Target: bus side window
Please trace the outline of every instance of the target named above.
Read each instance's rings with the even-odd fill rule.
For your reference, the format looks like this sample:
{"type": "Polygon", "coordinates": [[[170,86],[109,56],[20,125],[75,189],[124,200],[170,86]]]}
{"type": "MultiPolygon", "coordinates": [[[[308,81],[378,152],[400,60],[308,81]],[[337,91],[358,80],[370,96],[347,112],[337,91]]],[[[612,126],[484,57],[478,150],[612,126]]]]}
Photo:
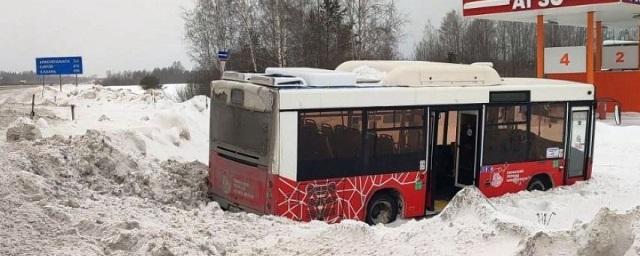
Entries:
{"type": "Polygon", "coordinates": [[[424,115],[423,109],[409,109],[405,110],[389,110],[367,111],[367,118],[369,121],[367,129],[367,139],[365,143],[368,155],[366,155],[366,174],[375,174],[391,172],[419,170],[420,166],[420,161],[425,159],[425,154],[424,115]]]}
{"type": "Polygon", "coordinates": [[[500,105],[496,106],[488,106],[487,110],[485,130],[484,157],[484,165],[498,164],[518,162],[523,162],[527,160],[528,142],[527,126],[528,120],[528,105],[519,105],[503,106],[500,105]]]}
{"type": "Polygon", "coordinates": [[[362,143],[362,111],[334,111],[330,112],[309,112],[300,114],[299,123],[298,164],[298,180],[301,181],[319,179],[325,179],[348,176],[357,176],[350,174],[358,173],[361,168],[361,159],[360,155],[362,143]]]}
{"type": "Polygon", "coordinates": [[[486,119],[484,153],[484,165],[500,164],[507,163],[541,161],[541,160],[563,158],[563,151],[565,128],[565,121],[566,103],[534,103],[530,105],[488,106],[486,119]]]}
{"type": "Polygon", "coordinates": [[[558,158],[562,158],[563,155],[565,127],[566,103],[534,103],[532,107],[531,129],[531,148],[529,158],[531,160],[538,160],[558,158]]]}

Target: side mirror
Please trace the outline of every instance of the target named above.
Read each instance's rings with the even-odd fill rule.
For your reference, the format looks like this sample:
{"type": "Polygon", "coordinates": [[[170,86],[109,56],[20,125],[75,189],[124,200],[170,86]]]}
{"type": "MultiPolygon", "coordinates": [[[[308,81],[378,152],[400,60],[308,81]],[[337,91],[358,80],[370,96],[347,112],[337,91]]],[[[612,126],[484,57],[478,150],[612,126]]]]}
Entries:
{"type": "Polygon", "coordinates": [[[621,116],[621,112],[620,107],[617,103],[614,107],[614,118],[616,125],[621,125],[622,121],[621,116]]]}

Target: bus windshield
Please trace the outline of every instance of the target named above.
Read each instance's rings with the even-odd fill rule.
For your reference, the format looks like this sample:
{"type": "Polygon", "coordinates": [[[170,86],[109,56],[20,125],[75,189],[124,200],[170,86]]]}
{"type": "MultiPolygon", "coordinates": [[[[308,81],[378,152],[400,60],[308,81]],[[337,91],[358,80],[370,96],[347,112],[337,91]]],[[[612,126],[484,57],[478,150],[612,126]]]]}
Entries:
{"type": "Polygon", "coordinates": [[[214,82],[211,117],[211,135],[212,149],[232,157],[254,163],[264,163],[269,154],[271,140],[270,136],[273,124],[273,92],[267,88],[249,84],[225,81],[214,82]]]}

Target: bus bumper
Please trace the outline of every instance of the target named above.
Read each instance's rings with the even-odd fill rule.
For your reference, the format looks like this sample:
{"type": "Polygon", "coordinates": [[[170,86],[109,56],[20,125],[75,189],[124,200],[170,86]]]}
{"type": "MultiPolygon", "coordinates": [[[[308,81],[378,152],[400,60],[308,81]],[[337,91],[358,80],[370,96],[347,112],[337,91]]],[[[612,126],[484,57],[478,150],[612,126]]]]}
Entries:
{"type": "Polygon", "coordinates": [[[252,213],[258,215],[263,215],[266,213],[251,209],[253,208],[244,207],[238,204],[226,199],[211,192],[209,192],[208,195],[209,199],[218,203],[223,210],[231,212],[243,212],[252,213]]]}

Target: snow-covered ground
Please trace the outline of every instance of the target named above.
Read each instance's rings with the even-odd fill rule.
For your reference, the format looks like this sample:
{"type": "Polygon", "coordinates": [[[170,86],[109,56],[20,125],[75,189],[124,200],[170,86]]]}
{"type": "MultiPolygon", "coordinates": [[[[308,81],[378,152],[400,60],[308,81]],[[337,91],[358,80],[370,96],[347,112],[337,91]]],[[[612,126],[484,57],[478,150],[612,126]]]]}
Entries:
{"type": "Polygon", "coordinates": [[[42,87],[18,91],[6,92],[0,96],[0,103],[13,104],[2,107],[11,110],[18,109],[29,112],[32,95],[36,94],[37,115],[43,117],[44,121],[38,123],[43,127],[43,136],[48,137],[54,135],[70,136],[83,134],[89,129],[105,131],[125,152],[136,155],[150,155],[162,160],[172,159],[177,160],[197,160],[206,164],[208,160],[208,134],[209,124],[208,99],[202,95],[184,103],[175,103],[175,89],[170,89],[170,94],[162,90],[145,92],[137,86],[104,87],[84,85],[78,88],[69,84],[63,88],[64,93],[59,93],[57,87],[46,87],[43,94],[42,87]],[[75,121],[71,121],[71,105],[75,105],[75,121]]]}
{"type": "Polygon", "coordinates": [[[43,98],[41,88],[0,91],[0,186],[0,255],[331,255],[640,255],[640,115],[627,115],[624,126],[614,126],[609,122],[599,122],[597,126],[595,163],[592,180],[569,187],[562,187],[546,192],[524,192],[486,200],[475,188],[462,190],[440,216],[419,220],[401,220],[389,226],[370,226],[353,220],[331,225],[319,222],[299,223],[277,217],[223,212],[215,202],[209,202],[204,196],[208,145],[208,107],[204,96],[179,104],[165,91],[146,92],[135,88],[109,88],[85,85],[78,88],[66,86],[63,94],[47,86],[43,98]],[[37,128],[45,138],[29,141],[10,142],[5,139],[8,128],[16,126],[18,121],[37,128]],[[36,118],[34,122],[19,118],[28,116],[32,94],[36,94],[36,118]],[[71,122],[70,105],[76,105],[76,120],[71,122]]]}

